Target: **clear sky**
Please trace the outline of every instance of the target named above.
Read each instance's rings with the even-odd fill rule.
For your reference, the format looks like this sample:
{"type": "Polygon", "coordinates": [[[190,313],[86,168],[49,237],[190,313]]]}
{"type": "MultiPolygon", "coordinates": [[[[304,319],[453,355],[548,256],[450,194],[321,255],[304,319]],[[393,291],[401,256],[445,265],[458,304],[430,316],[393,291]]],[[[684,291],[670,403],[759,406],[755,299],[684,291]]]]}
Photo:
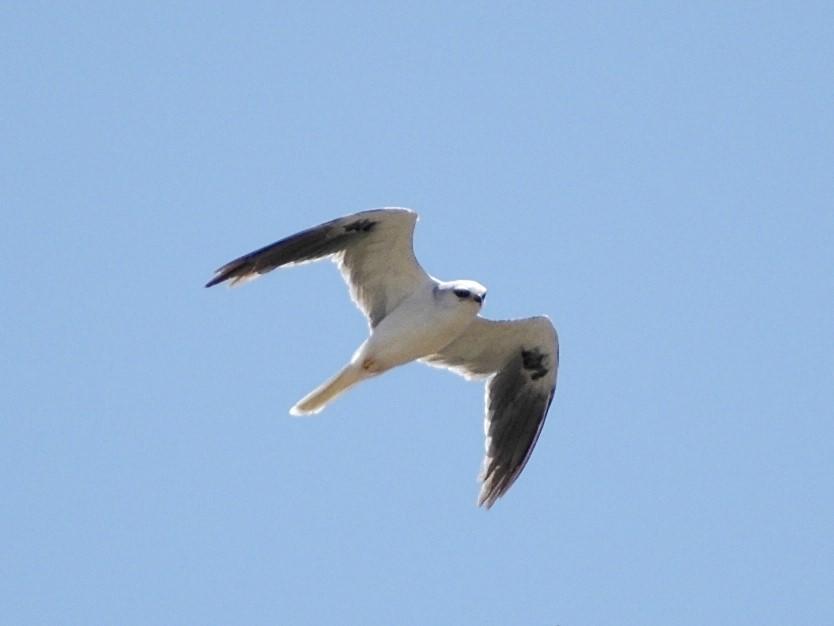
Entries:
{"type": "Polygon", "coordinates": [[[0,621],[4,624],[269,624],[768,625],[834,623],[834,46],[832,3],[300,3],[15,3],[0,8],[0,249],[2,300],[0,307],[0,621]],[[482,386],[413,364],[354,389],[314,419],[290,418],[288,408],[342,365],[367,332],[336,271],[326,263],[274,273],[238,290],[201,287],[219,264],[297,230],[344,214],[389,204],[420,211],[414,246],[425,268],[439,278],[475,278],[490,289],[485,316],[550,315],[560,332],[562,360],[556,397],[535,453],[513,490],[489,512],[475,507],[482,442],[482,386]]]}

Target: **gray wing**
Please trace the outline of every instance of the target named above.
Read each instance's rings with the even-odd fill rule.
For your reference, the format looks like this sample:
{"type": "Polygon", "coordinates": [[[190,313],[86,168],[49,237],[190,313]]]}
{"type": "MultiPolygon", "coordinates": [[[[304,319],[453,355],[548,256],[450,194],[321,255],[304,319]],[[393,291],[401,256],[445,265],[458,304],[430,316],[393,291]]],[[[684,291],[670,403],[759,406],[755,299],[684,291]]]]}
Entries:
{"type": "Polygon", "coordinates": [[[509,489],[525,467],[541,432],[555,390],[559,357],[558,336],[550,320],[544,316],[512,321],[493,321],[478,317],[462,335],[438,353],[421,360],[427,364],[450,369],[468,378],[490,377],[487,383],[485,397],[486,411],[485,418],[486,452],[480,479],[482,483],[478,504],[489,508],[509,489]]]}
{"type": "Polygon", "coordinates": [[[368,318],[371,328],[375,326],[394,308],[418,287],[431,279],[420,266],[414,255],[412,241],[417,214],[407,209],[388,208],[362,212],[336,219],[305,230],[233,260],[216,270],[215,275],[205,286],[210,287],[228,280],[231,285],[256,278],[276,268],[309,262],[329,257],[337,263],[349,287],[352,299],[368,318]]]}

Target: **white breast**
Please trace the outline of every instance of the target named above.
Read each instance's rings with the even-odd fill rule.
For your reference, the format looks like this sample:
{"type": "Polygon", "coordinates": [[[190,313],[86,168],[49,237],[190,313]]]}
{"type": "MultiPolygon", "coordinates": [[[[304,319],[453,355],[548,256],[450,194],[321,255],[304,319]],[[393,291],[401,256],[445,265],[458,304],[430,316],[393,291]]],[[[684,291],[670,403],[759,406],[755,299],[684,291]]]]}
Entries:
{"type": "Polygon", "coordinates": [[[463,332],[476,316],[479,308],[474,302],[437,298],[434,293],[433,285],[428,285],[405,300],[393,311],[383,319],[353,357],[355,363],[369,358],[373,360],[381,372],[439,351],[463,332]]]}

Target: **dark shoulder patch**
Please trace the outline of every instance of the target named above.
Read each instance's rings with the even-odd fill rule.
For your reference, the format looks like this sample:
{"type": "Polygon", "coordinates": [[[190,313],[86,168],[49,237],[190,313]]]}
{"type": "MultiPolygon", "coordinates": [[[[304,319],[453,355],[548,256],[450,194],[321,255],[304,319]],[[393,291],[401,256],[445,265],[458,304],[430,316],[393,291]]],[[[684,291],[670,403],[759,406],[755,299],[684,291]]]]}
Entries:
{"type": "Polygon", "coordinates": [[[370,232],[376,225],[378,223],[369,219],[361,219],[344,226],[345,232],[370,232]]]}
{"type": "Polygon", "coordinates": [[[531,376],[532,380],[536,380],[546,375],[549,370],[544,364],[547,354],[542,353],[538,348],[534,348],[531,350],[522,350],[522,364],[524,369],[531,372],[531,376]]]}

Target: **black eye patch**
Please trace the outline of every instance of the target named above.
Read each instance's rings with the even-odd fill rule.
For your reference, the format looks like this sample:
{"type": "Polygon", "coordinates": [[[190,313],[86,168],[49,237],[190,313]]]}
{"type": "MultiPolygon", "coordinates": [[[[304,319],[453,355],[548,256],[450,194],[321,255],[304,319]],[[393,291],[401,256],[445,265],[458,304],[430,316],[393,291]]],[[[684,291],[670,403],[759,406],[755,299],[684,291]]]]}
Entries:
{"type": "Polygon", "coordinates": [[[471,292],[469,290],[463,289],[454,289],[453,291],[456,296],[460,298],[468,298],[471,296],[471,292]]]}

